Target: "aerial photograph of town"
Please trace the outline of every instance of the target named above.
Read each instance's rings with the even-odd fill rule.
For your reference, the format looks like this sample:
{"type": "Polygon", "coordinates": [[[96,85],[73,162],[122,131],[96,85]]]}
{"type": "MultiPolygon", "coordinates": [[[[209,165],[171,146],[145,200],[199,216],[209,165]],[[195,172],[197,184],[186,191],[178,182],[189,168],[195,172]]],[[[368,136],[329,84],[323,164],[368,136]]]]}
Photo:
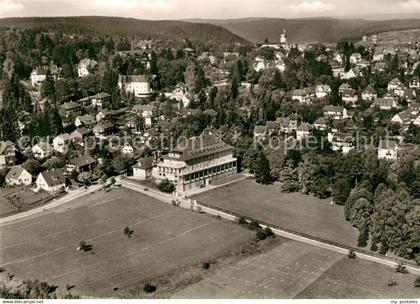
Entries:
{"type": "Polygon", "coordinates": [[[270,298],[283,303],[299,302],[320,303],[328,299],[340,303],[420,303],[420,0],[17,0],[0,0],[0,296],[2,303],[45,303],[67,299],[81,303],[117,303],[130,300],[248,300],[258,303],[270,298]]]}

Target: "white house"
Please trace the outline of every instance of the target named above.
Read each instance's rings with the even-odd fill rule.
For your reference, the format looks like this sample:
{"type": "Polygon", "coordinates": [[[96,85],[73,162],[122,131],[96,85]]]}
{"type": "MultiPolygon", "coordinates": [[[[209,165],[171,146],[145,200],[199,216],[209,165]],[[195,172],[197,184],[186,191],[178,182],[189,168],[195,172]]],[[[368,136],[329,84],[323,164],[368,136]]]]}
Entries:
{"type": "Polygon", "coordinates": [[[312,126],[306,123],[303,123],[297,128],[296,133],[296,138],[297,140],[301,140],[307,138],[310,134],[310,132],[312,128],[312,126]]]}
{"type": "Polygon", "coordinates": [[[362,100],[365,101],[373,101],[376,97],[377,99],[377,94],[374,88],[370,85],[368,85],[362,93],[362,100]]]}
{"type": "Polygon", "coordinates": [[[32,153],[35,159],[43,159],[51,156],[53,151],[53,147],[47,142],[40,142],[32,147],[32,153]]]}
{"type": "Polygon", "coordinates": [[[172,92],[169,92],[165,93],[165,97],[174,99],[182,103],[185,108],[188,107],[191,101],[189,97],[188,96],[188,90],[185,84],[181,83],[177,84],[172,92]]]}
{"type": "Polygon", "coordinates": [[[69,145],[71,143],[72,137],[70,134],[66,133],[65,133],[55,137],[53,140],[53,147],[54,151],[56,151],[60,153],[66,153],[69,145]]]}
{"type": "Polygon", "coordinates": [[[5,180],[7,185],[12,186],[19,186],[24,185],[26,186],[32,184],[32,177],[30,173],[26,170],[20,166],[13,166],[9,171],[6,176],[5,180]]]}
{"type": "Polygon", "coordinates": [[[321,98],[325,97],[331,93],[331,87],[328,85],[317,85],[315,89],[315,94],[317,98],[321,98]]]}
{"type": "Polygon", "coordinates": [[[140,180],[146,180],[152,177],[154,163],[156,159],[152,156],[149,157],[140,159],[137,164],[133,167],[133,178],[140,180]]]}
{"type": "Polygon", "coordinates": [[[330,119],[337,120],[345,119],[349,117],[348,114],[347,109],[343,108],[345,107],[338,106],[334,106],[328,105],[329,106],[324,106],[323,110],[323,114],[326,119],[330,119]]]}
{"type": "Polygon", "coordinates": [[[353,107],[355,107],[358,100],[358,96],[356,91],[353,89],[349,89],[351,90],[347,90],[342,93],[342,99],[345,103],[350,105],[353,107]]]}
{"type": "Polygon", "coordinates": [[[128,93],[132,93],[137,97],[145,97],[149,96],[152,92],[151,85],[151,78],[145,75],[132,75],[126,76],[120,75],[118,81],[118,86],[120,90],[123,90],[128,93]]]}
{"type": "Polygon", "coordinates": [[[7,166],[14,164],[16,156],[16,148],[14,143],[10,141],[0,141],[0,169],[1,169],[7,166]]]}
{"type": "Polygon", "coordinates": [[[376,106],[379,107],[380,110],[388,110],[388,111],[394,108],[397,108],[397,103],[395,99],[385,98],[376,98],[373,103],[372,106],[376,106]]]}
{"type": "Polygon", "coordinates": [[[359,63],[362,59],[362,57],[360,53],[355,53],[351,54],[350,58],[350,62],[351,64],[355,64],[359,63]]]}
{"type": "Polygon", "coordinates": [[[293,90],[291,94],[292,96],[292,100],[295,100],[300,102],[301,103],[306,104],[310,104],[314,98],[315,96],[315,91],[312,89],[314,88],[303,88],[305,89],[301,89],[293,90]]]}
{"type": "Polygon", "coordinates": [[[406,90],[406,88],[404,84],[397,78],[394,78],[389,82],[387,87],[388,89],[388,91],[392,91],[393,92],[400,97],[402,97],[404,94],[406,90]]]}
{"type": "Polygon", "coordinates": [[[55,65],[50,65],[52,66],[41,66],[36,68],[32,70],[30,77],[31,83],[33,87],[34,87],[42,83],[46,78],[49,70],[54,79],[59,79],[61,70],[55,65]]]}
{"type": "Polygon", "coordinates": [[[134,149],[129,143],[125,143],[121,150],[121,153],[125,155],[133,155],[134,153],[134,149]]]}
{"type": "Polygon", "coordinates": [[[52,170],[54,171],[47,171],[41,172],[38,176],[36,180],[37,190],[43,190],[49,192],[58,192],[64,189],[65,187],[65,178],[62,172],[60,171],[52,170]]]}
{"type": "Polygon", "coordinates": [[[360,69],[355,68],[351,68],[348,72],[345,72],[342,74],[340,76],[341,79],[346,80],[358,77],[362,75],[359,70],[360,69]]]}
{"type": "Polygon", "coordinates": [[[78,75],[78,77],[82,78],[83,77],[88,76],[93,69],[97,66],[97,62],[94,60],[90,60],[92,59],[85,58],[80,61],[77,67],[78,75]]]}
{"type": "Polygon", "coordinates": [[[95,117],[94,117],[90,115],[85,115],[81,116],[77,116],[75,120],[75,126],[78,127],[84,126],[87,127],[92,127],[96,122],[95,117]]]}
{"type": "Polygon", "coordinates": [[[398,146],[397,142],[390,140],[382,140],[379,142],[378,151],[378,159],[392,160],[393,161],[397,160],[398,152],[398,146]]]}

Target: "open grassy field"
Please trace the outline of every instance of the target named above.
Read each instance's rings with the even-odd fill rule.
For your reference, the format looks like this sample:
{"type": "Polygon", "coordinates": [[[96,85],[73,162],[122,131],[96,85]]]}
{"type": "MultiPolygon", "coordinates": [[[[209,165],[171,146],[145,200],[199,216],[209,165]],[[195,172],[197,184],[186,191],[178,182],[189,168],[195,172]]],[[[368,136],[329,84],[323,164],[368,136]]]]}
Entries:
{"type": "Polygon", "coordinates": [[[366,298],[418,298],[418,292],[413,284],[416,276],[411,274],[396,274],[394,270],[382,265],[357,259],[351,260],[345,255],[333,252],[290,240],[282,243],[276,247],[264,253],[246,258],[233,265],[221,270],[205,279],[173,294],[172,298],[249,298],[253,299],[270,298],[366,298]],[[388,279],[394,279],[399,285],[392,287],[387,287],[388,279]]]}
{"type": "Polygon", "coordinates": [[[194,196],[193,198],[205,203],[241,214],[252,218],[270,223],[299,232],[347,245],[353,246],[357,246],[358,231],[354,228],[344,218],[344,211],[342,206],[335,205],[331,205],[329,200],[322,200],[311,196],[303,195],[296,193],[282,193],[276,185],[265,186],[258,184],[253,180],[247,179],[194,196]]]}
{"type": "Polygon", "coordinates": [[[138,283],[142,289],[142,282],[185,266],[199,263],[223,254],[248,241],[253,233],[235,224],[222,221],[206,215],[194,213],[168,205],[127,189],[115,189],[108,193],[102,192],[89,195],[84,198],[18,221],[0,225],[0,266],[8,272],[16,275],[16,279],[38,278],[60,286],[75,285],[73,292],[85,296],[107,297],[113,296],[115,286],[120,289],[138,283]],[[92,252],[80,252],[75,249],[82,239],[94,246],[92,252]],[[123,229],[127,226],[135,231],[130,240],[123,233],[123,229]]]}

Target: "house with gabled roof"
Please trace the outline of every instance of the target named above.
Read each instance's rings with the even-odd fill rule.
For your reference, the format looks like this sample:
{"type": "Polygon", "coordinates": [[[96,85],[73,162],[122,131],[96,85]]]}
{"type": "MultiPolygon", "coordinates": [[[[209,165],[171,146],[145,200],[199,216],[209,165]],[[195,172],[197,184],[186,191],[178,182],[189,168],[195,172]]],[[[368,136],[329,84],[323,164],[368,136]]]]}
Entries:
{"type": "Polygon", "coordinates": [[[34,158],[39,159],[44,159],[51,156],[53,152],[53,148],[49,143],[44,141],[45,142],[41,142],[33,146],[31,150],[34,157],[34,158]]]}
{"type": "Polygon", "coordinates": [[[317,98],[323,98],[327,96],[331,93],[331,87],[328,85],[317,85],[315,89],[315,94],[317,98]]]}
{"type": "Polygon", "coordinates": [[[31,184],[32,184],[32,177],[30,173],[27,170],[20,166],[13,166],[9,171],[6,176],[5,179],[6,184],[10,186],[27,186],[31,184]]]}
{"type": "Polygon", "coordinates": [[[323,107],[323,114],[326,119],[330,119],[337,120],[345,119],[349,117],[349,116],[347,111],[348,110],[341,106],[334,106],[328,105],[323,107]]]}
{"type": "Polygon", "coordinates": [[[91,59],[85,58],[80,61],[77,67],[78,77],[80,78],[88,76],[91,72],[97,65],[98,64],[97,61],[91,59]]]}
{"type": "Polygon", "coordinates": [[[69,134],[68,133],[64,133],[57,136],[53,139],[53,147],[54,151],[56,151],[60,153],[66,153],[69,146],[72,140],[72,136],[69,134]]]}
{"type": "Polygon", "coordinates": [[[393,161],[397,160],[398,156],[398,144],[396,141],[390,140],[380,140],[378,147],[378,159],[390,160],[393,161]]]}
{"type": "Polygon", "coordinates": [[[74,171],[79,173],[84,172],[89,172],[93,170],[97,163],[97,161],[91,156],[87,154],[84,155],[71,160],[70,161],[66,166],[67,171],[71,172],[75,172],[74,171]]]}
{"type": "Polygon", "coordinates": [[[5,168],[3,167],[9,166],[14,164],[16,159],[16,148],[14,143],[10,141],[0,141],[0,169],[5,168]]]}
{"type": "Polygon", "coordinates": [[[49,192],[59,192],[64,190],[65,188],[65,178],[62,172],[58,170],[53,170],[51,171],[44,171],[39,174],[36,180],[37,190],[43,190],[49,192]]]}
{"type": "Polygon", "coordinates": [[[119,89],[125,91],[125,92],[134,94],[134,96],[139,97],[147,97],[152,93],[151,84],[152,78],[146,75],[129,75],[127,76],[119,75],[118,84],[119,89]]]}
{"type": "Polygon", "coordinates": [[[89,128],[93,127],[96,123],[96,120],[94,116],[87,114],[88,115],[78,116],[77,116],[74,123],[76,127],[81,127],[83,126],[89,128]]]}
{"type": "Polygon", "coordinates": [[[362,100],[365,101],[373,101],[376,97],[377,99],[377,94],[375,89],[374,89],[372,85],[368,85],[362,93],[362,100]]]}
{"type": "Polygon", "coordinates": [[[313,126],[307,123],[303,123],[299,125],[296,131],[296,138],[297,140],[301,140],[307,138],[310,134],[311,130],[313,126]]]}

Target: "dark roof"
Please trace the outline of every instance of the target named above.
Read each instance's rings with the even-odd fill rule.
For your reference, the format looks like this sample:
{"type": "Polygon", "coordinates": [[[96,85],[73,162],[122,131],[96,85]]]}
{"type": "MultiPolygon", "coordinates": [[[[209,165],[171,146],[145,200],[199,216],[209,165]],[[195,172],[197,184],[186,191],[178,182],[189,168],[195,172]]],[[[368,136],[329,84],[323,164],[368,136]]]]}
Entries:
{"type": "Polygon", "coordinates": [[[138,161],[138,162],[134,167],[134,168],[145,169],[149,169],[153,167],[155,158],[153,157],[155,156],[148,156],[150,157],[142,158],[138,161]]]}
{"type": "Polygon", "coordinates": [[[9,171],[6,176],[6,179],[15,179],[19,178],[21,174],[25,171],[26,171],[25,169],[19,166],[13,166],[9,171]]]}
{"type": "Polygon", "coordinates": [[[232,150],[231,146],[221,141],[221,139],[214,135],[210,134],[204,134],[197,137],[190,138],[179,143],[178,146],[171,150],[171,152],[179,153],[182,155],[180,160],[188,161],[202,156],[214,154],[216,152],[221,152],[225,151],[232,150]]]}
{"type": "Polygon", "coordinates": [[[82,167],[88,165],[95,164],[96,162],[96,160],[94,158],[87,154],[84,155],[75,159],[71,160],[71,163],[75,165],[77,167],[82,167]]]}
{"type": "Polygon", "coordinates": [[[60,185],[65,183],[65,178],[62,172],[54,170],[55,171],[45,171],[40,173],[40,174],[44,179],[48,186],[55,186],[60,185]]]}

